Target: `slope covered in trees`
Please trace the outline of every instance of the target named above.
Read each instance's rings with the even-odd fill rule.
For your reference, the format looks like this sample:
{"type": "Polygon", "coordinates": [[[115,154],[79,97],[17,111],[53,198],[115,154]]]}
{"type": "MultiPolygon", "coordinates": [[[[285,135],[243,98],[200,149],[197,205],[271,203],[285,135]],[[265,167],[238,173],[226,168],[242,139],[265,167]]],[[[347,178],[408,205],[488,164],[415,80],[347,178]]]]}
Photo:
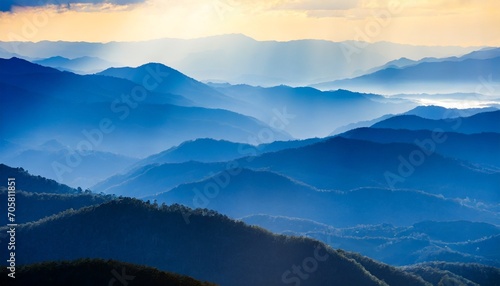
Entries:
{"type": "Polygon", "coordinates": [[[167,285],[172,286],[216,286],[212,283],[198,281],[190,277],[162,271],[149,267],[136,265],[112,260],[90,259],[80,259],[75,261],[53,262],[45,262],[37,264],[29,265],[18,268],[15,276],[15,280],[7,276],[8,272],[6,268],[0,269],[0,284],[3,285],[19,285],[42,285],[61,286],[66,285],[77,286],[100,285],[128,285],[128,283],[134,285],[163,286],[167,285]]]}
{"type": "MultiPolygon", "coordinates": [[[[17,252],[18,263],[27,264],[45,261],[72,260],[82,258],[91,258],[114,259],[131,263],[143,264],[223,285],[374,285],[389,285],[381,280],[392,278],[399,285],[427,285],[413,276],[404,275],[396,268],[388,266],[391,270],[384,272],[384,277],[378,277],[353,259],[314,240],[274,235],[259,228],[251,227],[208,210],[200,209],[194,211],[178,205],[168,207],[148,204],[134,199],[123,199],[96,206],[88,207],[78,211],[71,211],[36,222],[19,226],[17,232],[19,245],[24,245],[17,252]],[[391,272],[399,274],[394,276],[391,272]]],[[[0,255],[5,255],[3,248],[0,255]]]]}
{"type": "MultiPolygon", "coordinates": [[[[16,191],[16,204],[21,207],[16,208],[16,222],[19,224],[38,220],[64,211],[68,209],[79,209],[83,207],[100,204],[116,198],[112,195],[101,195],[88,192],[77,194],[62,194],[40,193],[33,193],[21,191],[16,191]]],[[[0,190],[0,201],[7,202],[7,190],[0,190]]],[[[0,225],[6,225],[8,217],[3,215],[0,221],[0,225]]]]}
{"type": "Polygon", "coordinates": [[[68,186],[46,178],[39,176],[34,176],[28,173],[28,171],[21,168],[13,168],[6,165],[0,163],[0,170],[1,178],[0,187],[7,187],[7,178],[16,178],[16,189],[35,193],[57,193],[61,194],[80,193],[82,190],[75,189],[68,186]]]}

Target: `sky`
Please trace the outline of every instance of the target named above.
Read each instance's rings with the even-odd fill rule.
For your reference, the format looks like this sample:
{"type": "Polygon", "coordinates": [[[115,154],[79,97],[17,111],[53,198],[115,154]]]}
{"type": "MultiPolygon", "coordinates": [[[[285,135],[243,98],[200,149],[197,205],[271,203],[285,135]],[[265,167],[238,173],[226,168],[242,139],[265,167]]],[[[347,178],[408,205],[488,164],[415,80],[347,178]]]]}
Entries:
{"type": "Polygon", "coordinates": [[[244,34],[257,40],[269,40],[286,41],[302,39],[319,39],[335,41],[358,40],[370,42],[387,41],[406,44],[437,46],[500,46],[500,0],[336,0],[332,1],[324,0],[2,0],[0,7],[0,41],[32,41],[53,40],[101,42],[118,41],[138,41],[162,38],[196,38],[226,34],[244,34]]]}

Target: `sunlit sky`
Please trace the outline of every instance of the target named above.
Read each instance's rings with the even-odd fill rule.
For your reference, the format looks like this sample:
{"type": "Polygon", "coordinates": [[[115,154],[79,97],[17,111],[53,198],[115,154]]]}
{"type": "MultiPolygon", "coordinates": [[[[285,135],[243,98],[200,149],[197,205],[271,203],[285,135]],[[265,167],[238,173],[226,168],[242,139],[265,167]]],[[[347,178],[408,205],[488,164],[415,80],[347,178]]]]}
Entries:
{"type": "Polygon", "coordinates": [[[216,35],[236,33],[244,34],[258,40],[273,40],[284,41],[300,39],[322,39],[335,41],[358,40],[371,42],[384,41],[417,45],[500,46],[500,0],[412,0],[408,1],[380,0],[337,0],[333,1],[319,0],[2,0],[0,7],[0,40],[5,41],[13,40],[30,41],[53,40],[103,42],[116,41],[136,41],[163,38],[196,38],[216,35]]]}

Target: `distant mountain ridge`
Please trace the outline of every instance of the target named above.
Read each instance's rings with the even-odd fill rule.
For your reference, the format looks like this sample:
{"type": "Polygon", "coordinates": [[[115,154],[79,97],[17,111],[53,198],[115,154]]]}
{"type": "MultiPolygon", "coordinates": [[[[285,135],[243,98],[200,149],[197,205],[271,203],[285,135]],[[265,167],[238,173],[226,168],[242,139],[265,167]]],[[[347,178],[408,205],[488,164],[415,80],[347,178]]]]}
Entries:
{"type": "Polygon", "coordinates": [[[459,57],[453,56],[454,57],[436,58],[424,58],[420,60],[411,60],[407,58],[402,58],[395,60],[389,62],[384,65],[370,70],[365,73],[368,74],[381,70],[389,68],[402,68],[416,65],[421,63],[428,62],[458,61],[469,59],[488,59],[495,58],[500,56],[500,48],[486,48],[475,51],[469,53],[459,57]]]}
{"type": "MultiPolygon", "coordinates": [[[[367,90],[378,93],[385,94],[425,92],[427,93],[476,92],[484,87],[484,83],[489,78],[498,78],[500,75],[500,55],[494,58],[477,58],[471,57],[458,60],[448,60],[432,62],[423,62],[408,66],[398,67],[389,67],[372,73],[349,79],[340,80],[312,85],[314,87],[324,90],[343,88],[362,92],[367,90]]],[[[493,82],[490,89],[496,89],[498,84],[493,82]]]]}
{"type": "Polygon", "coordinates": [[[387,98],[373,93],[359,93],[346,90],[322,91],[308,87],[299,87],[295,88],[284,85],[267,88],[244,85],[212,85],[221,93],[246,103],[246,105],[235,107],[234,111],[240,113],[249,115],[259,119],[264,122],[271,122],[278,126],[282,126],[286,131],[296,138],[326,137],[331,133],[332,129],[352,122],[353,118],[368,119],[390,113],[402,113],[417,106],[414,102],[404,100],[387,98]],[[315,111],[311,115],[311,110],[315,111]]]}
{"type": "Polygon", "coordinates": [[[32,61],[34,63],[58,69],[62,71],[68,71],[73,72],[79,74],[86,74],[95,73],[103,70],[110,67],[115,66],[119,66],[118,64],[109,62],[99,58],[86,56],[70,59],[59,56],[58,56],[32,61]]]}
{"type": "Polygon", "coordinates": [[[448,108],[437,106],[429,105],[431,106],[419,106],[415,108],[404,113],[403,115],[415,115],[423,118],[435,120],[452,118],[463,117],[469,117],[481,113],[497,111],[499,109],[494,107],[474,108],[459,109],[455,108],[448,108]]]}
{"type": "Polygon", "coordinates": [[[392,117],[374,124],[372,127],[377,128],[404,129],[413,130],[439,130],[449,132],[458,132],[468,134],[487,132],[500,133],[500,125],[496,123],[500,122],[500,110],[481,113],[468,117],[452,119],[446,119],[434,120],[422,118],[414,115],[405,115],[392,117]]]}
{"type": "Polygon", "coordinates": [[[476,108],[468,108],[464,109],[450,108],[441,107],[441,106],[428,105],[426,106],[418,106],[406,112],[399,114],[387,114],[383,116],[370,120],[365,121],[361,121],[343,126],[336,129],[330,134],[331,136],[346,132],[358,128],[369,127],[379,122],[390,118],[399,115],[415,115],[423,118],[436,120],[439,119],[455,118],[460,117],[468,117],[480,113],[484,112],[495,111],[499,109],[494,107],[476,108]]]}
{"type": "Polygon", "coordinates": [[[154,196],[146,197],[152,201],[170,204],[177,203],[196,208],[209,208],[228,215],[233,218],[238,218],[256,214],[266,214],[276,216],[298,217],[317,221],[336,226],[351,226],[359,224],[377,224],[385,222],[397,225],[405,225],[417,222],[421,220],[456,220],[460,219],[489,221],[493,223],[498,222],[499,217],[477,209],[465,207],[454,201],[416,191],[392,190],[377,188],[364,188],[342,192],[319,190],[275,173],[264,171],[256,171],[243,169],[236,175],[230,176],[237,170],[228,170],[197,182],[184,184],[154,196]],[[442,210],[438,213],[428,212],[424,206],[442,210]],[[359,207],[364,210],[354,214],[359,207]],[[364,203],[370,201],[369,206],[364,203]]]}
{"type": "Polygon", "coordinates": [[[475,48],[410,46],[385,42],[371,43],[350,41],[344,42],[335,42],[319,40],[304,40],[284,42],[264,41],[257,41],[247,36],[239,34],[231,34],[189,40],[179,39],[160,39],[148,41],[136,42],[89,43],[85,42],[57,42],[43,41],[38,43],[18,42],[0,42],[0,47],[11,53],[15,51],[26,58],[47,58],[57,56],[75,58],[87,56],[100,58],[126,66],[135,66],[149,62],[158,62],[163,63],[201,80],[215,80],[235,84],[242,83],[265,86],[284,84],[296,86],[349,77],[358,72],[382,65],[389,61],[403,57],[418,59],[426,57],[445,57],[464,54],[472,52],[475,48]],[[364,46],[363,50],[357,47],[364,46]],[[290,61],[291,56],[294,60],[290,61]]]}
{"type": "Polygon", "coordinates": [[[495,167],[500,170],[500,133],[482,133],[466,134],[451,132],[442,132],[443,141],[431,143],[435,132],[430,130],[385,129],[377,128],[359,128],[337,135],[346,138],[365,140],[381,143],[388,143],[395,142],[414,144],[426,144],[425,147],[432,151],[448,157],[454,158],[485,166],[495,167]]]}

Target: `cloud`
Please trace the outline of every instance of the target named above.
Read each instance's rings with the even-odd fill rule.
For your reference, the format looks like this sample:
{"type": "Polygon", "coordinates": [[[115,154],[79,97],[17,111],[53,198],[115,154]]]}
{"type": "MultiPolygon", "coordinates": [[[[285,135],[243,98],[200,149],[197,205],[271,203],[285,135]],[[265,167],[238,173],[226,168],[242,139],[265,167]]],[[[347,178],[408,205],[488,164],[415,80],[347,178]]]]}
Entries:
{"type": "Polygon", "coordinates": [[[358,7],[359,0],[327,0],[329,1],[321,0],[286,0],[276,6],[275,8],[285,10],[304,10],[308,11],[321,10],[346,10],[358,7]]]}
{"type": "Polygon", "coordinates": [[[0,7],[0,11],[5,12],[10,12],[15,7],[38,7],[51,5],[62,6],[68,6],[72,4],[92,4],[90,5],[98,4],[121,5],[127,5],[141,3],[145,2],[147,0],[1,0],[0,7]]]}

